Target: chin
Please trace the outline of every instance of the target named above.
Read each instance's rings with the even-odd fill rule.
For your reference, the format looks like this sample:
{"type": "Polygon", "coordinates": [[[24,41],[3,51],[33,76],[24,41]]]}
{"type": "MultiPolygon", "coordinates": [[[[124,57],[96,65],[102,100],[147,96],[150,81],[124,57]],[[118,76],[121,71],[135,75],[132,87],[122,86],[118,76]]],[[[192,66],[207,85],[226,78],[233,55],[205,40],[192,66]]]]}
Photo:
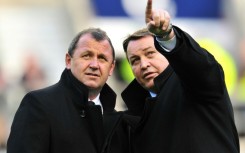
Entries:
{"type": "Polygon", "coordinates": [[[85,85],[89,88],[98,88],[98,83],[85,83],[85,85]]]}
{"type": "Polygon", "coordinates": [[[150,90],[154,88],[154,84],[152,83],[148,83],[147,85],[146,83],[146,87],[149,91],[150,90]]]}

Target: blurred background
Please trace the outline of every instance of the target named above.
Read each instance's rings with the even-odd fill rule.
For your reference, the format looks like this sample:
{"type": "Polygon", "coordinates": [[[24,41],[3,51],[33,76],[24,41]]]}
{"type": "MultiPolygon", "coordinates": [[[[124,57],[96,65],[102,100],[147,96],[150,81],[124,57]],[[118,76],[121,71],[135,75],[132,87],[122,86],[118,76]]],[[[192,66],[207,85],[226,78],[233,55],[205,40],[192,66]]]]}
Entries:
{"type": "MultiPolygon", "coordinates": [[[[145,26],[144,21],[144,11],[147,0],[58,0],[0,0],[0,153],[6,153],[6,142],[10,131],[10,127],[15,113],[24,95],[31,90],[42,88],[57,82],[65,66],[65,56],[70,42],[75,35],[84,28],[93,27],[100,27],[108,33],[116,50],[117,67],[113,76],[111,76],[108,83],[115,89],[118,95],[116,109],[119,110],[127,109],[121,99],[120,93],[129,82],[134,78],[125,59],[122,44],[123,39],[130,33],[145,26]]],[[[235,119],[241,142],[241,153],[245,153],[245,44],[245,1],[239,0],[153,0],[153,7],[168,10],[173,18],[172,23],[178,26],[191,35],[205,48],[209,50],[223,66],[226,76],[225,80],[234,107],[235,119]]]]}

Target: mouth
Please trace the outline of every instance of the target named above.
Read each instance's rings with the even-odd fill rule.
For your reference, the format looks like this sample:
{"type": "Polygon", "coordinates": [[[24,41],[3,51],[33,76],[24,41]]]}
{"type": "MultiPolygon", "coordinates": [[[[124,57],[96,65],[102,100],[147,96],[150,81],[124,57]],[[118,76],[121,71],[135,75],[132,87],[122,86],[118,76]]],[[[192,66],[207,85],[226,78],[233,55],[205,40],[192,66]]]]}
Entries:
{"type": "Polygon", "coordinates": [[[153,72],[146,72],[148,73],[143,74],[143,78],[145,79],[149,79],[155,76],[153,72]]]}
{"type": "Polygon", "coordinates": [[[95,77],[99,77],[99,75],[94,73],[86,73],[86,75],[95,77]]]}

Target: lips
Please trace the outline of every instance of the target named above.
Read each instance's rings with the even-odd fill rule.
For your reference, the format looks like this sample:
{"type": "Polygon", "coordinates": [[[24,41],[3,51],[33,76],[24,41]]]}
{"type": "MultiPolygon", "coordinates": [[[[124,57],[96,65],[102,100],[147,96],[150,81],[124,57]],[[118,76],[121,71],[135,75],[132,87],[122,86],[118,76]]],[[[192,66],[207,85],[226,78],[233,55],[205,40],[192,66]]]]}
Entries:
{"type": "Polygon", "coordinates": [[[92,76],[99,77],[99,75],[94,73],[86,73],[86,75],[92,76]]]}
{"type": "Polygon", "coordinates": [[[143,73],[143,78],[146,79],[148,79],[155,76],[153,72],[148,72],[144,74],[143,73]]]}

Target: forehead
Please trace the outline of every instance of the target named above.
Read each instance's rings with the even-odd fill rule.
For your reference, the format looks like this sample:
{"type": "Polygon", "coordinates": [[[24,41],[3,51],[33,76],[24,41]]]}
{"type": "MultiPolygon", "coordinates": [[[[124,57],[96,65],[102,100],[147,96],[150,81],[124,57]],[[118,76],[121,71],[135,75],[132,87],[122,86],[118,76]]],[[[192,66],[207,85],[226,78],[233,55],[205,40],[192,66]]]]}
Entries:
{"type": "Polygon", "coordinates": [[[99,40],[99,41],[94,38],[90,33],[89,33],[82,35],[79,39],[77,43],[78,48],[80,46],[87,46],[91,45],[96,44],[100,46],[106,46],[106,45],[110,46],[110,45],[107,39],[101,40],[99,40]]]}
{"type": "Polygon", "coordinates": [[[135,54],[140,52],[145,51],[149,49],[155,49],[154,42],[154,40],[152,36],[146,36],[144,37],[143,37],[137,40],[132,40],[128,43],[127,52],[128,55],[135,54]]]}
{"type": "Polygon", "coordinates": [[[76,49],[78,49],[82,51],[95,51],[99,52],[98,51],[105,54],[111,54],[112,56],[112,48],[108,40],[106,39],[98,41],[94,38],[93,38],[91,34],[87,33],[89,34],[85,34],[80,37],[79,42],[78,40],[76,47],[77,45],[76,49]]]}

